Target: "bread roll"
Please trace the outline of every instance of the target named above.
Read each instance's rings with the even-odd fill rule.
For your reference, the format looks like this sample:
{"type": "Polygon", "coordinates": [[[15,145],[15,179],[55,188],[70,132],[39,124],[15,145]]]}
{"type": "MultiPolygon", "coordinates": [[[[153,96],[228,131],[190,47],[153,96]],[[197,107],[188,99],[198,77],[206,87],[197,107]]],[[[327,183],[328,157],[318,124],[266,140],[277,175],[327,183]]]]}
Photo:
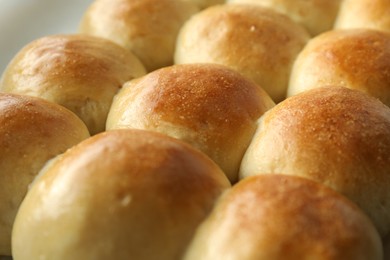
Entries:
{"type": "Polygon", "coordinates": [[[343,0],[335,23],[335,28],[340,29],[365,28],[377,29],[379,30],[390,31],[390,2],[387,0],[343,0]]]}
{"type": "Polygon", "coordinates": [[[11,255],[11,231],[16,213],[27,191],[28,186],[38,172],[47,161],[53,157],[63,152],[70,147],[89,137],[88,131],[84,123],[75,115],[70,111],[58,105],[39,98],[12,94],[0,93],[0,212],[0,255],[11,255]]]}
{"type": "Polygon", "coordinates": [[[261,87],[243,77],[237,72],[220,65],[212,64],[183,64],[159,69],[145,76],[126,83],[122,89],[115,97],[107,119],[107,129],[128,128],[146,129],[160,132],[187,142],[207,154],[221,167],[232,182],[237,180],[238,171],[241,159],[255,131],[257,119],[266,111],[274,106],[273,102],[261,87]]]}
{"type": "Polygon", "coordinates": [[[333,28],[334,23],[337,16],[341,0],[293,0],[295,1],[287,0],[227,0],[227,3],[236,4],[253,4],[263,6],[274,10],[289,16],[291,19],[305,27],[312,36],[314,36],[333,28]]]}
{"type": "Polygon", "coordinates": [[[161,134],[138,130],[112,130],[94,136],[69,150],[46,167],[33,184],[17,215],[13,232],[12,247],[15,259],[54,259],[58,260],[79,259],[157,259],[166,260],[180,259],[196,228],[212,209],[215,201],[224,190],[230,187],[229,182],[217,165],[202,153],[179,141],[161,134]]]}
{"type": "Polygon", "coordinates": [[[203,62],[216,63],[224,65],[236,70],[248,78],[254,81],[265,89],[276,103],[285,98],[289,75],[292,64],[296,56],[309,38],[308,33],[299,25],[286,16],[269,9],[258,6],[244,5],[218,5],[206,9],[195,15],[186,22],[179,33],[175,55],[175,64],[203,62]]]}
{"type": "Polygon", "coordinates": [[[146,71],[140,62],[132,53],[109,41],[95,37],[83,35],[52,35],[40,38],[28,44],[17,53],[4,72],[0,85],[0,91],[12,93],[25,94],[39,97],[64,106],[72,111],[82,119],[92,134],[104,131],[106,119],[113,97],[125,81],[144,75],[146,71]]]}
{"type": "Polygon", "coordinates": [[[198,11],[196,5],[188,1],[176,0],[95,0],[85,12],[81,20],[79,32],[102,37],[109,39],[130,50],[136,54],[149,72],[150,71],[173,64],[173,55],[175,47],[175,43],[178,32],[183,23],[192,15],[198,11]]]}
{"type": "Polygon", "coordinates": [[[185,260],[210,260],[219,259],[242,260],[300,260],[304,259],[329,260],[362,259],[378,260],[382,259],[382,245],[379,235],[369,218],[353,203],[338,193],[315,182],[299,177],[274,174],[267,174],[248,178],[238,183],[221,198],[209,217],[202,224],[198,230],[186,254],[185,260]]]}
{"type": "Polygon", "coordinates": [[[291,75],[288,91],[288,95],[291,96],[306,90],[325,85],[337,85],[359,90],[380,99],[386,105],[390,106],[390,33],[367,29],[351,29],[349,30],[335,30],[324,33],[312,39],[304,48],[295,61],[291,75]]]}
{"type": "Polygon", "coordinates": [[[371,218],[381,235],[387,234],[390,230],[390,194],[389,190],[390,182],[390,109],[378,100],[358,91],[342,87],[323,87],[307,91],[288,99],[276,106],[262,117],[257,132],[244,156],[240,171],[241,178],[262,173],[279,173],[306,177],[327,185],[343,194],[360,206],[371,218]]]}

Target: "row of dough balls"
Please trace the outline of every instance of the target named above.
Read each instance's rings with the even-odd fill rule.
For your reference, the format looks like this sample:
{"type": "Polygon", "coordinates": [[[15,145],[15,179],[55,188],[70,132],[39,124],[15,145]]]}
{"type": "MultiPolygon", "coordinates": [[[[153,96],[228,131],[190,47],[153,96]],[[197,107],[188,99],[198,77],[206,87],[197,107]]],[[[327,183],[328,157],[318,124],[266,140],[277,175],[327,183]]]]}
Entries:
{"type": "MultiPolygon", "coordinates": [[[[303,88],[312,88],[312,86],[301,86],[297,91],[295,82],[289,82],[291,70],[296,56],[310,39],[333,29],[374,29],[388,32],[390,28],[386,13],[389,9],[387,1],[379,0],[374,1],[362,0],[355,1],[325,0],[300,1],[260,0],[231,0],[214,2],[186,1],[188,5],[194,3],[198,6],[183,5],[170,8],[169,14],[159,9],[159,15],[146,15],[147,19],[128,19],[134,12],[145,17],[144,8],[136,1],[129,5],[126,1],[120,0],[120,6],[127,6],[126,11],[120,10],[106,1],[96,1],[87,11],[81,22],[80,32],[110,39],[134,52],[141,60],[148,71],[175,63],[211,62],[226,65],[238,71],[263,87],[277,103],[284,99],[288,88],[292,88],[287,95],[297,94],[303,88]],[[154,48],[157,41],[160,48],[154,48]],[[170,19],[166,20],[167,15],[170,19]]],[[[332,71],[322,84],[332,81],[350,87],[367,91],[389,103],[387,95],[383,96],[382,85],[363,87],[358,82],[348,86],[351,82],[344,77],[335,79],[339,74],[354,75],[357,64],[346,71],[332,71]]],[[[347,46],[349,50],[334,54],[332,47],[339,44],[339,38],[330,47],[328,58],[333,55],[342,60],[348,60],[349,54],[358,58],[355,54],[357,46],[347,46]]],[[[315,67],[309,63],[307,68],[295,69],[295,74],[304,78],[311,75],[315,67]]],[[[328,36],[331,40],[345,36],[347,43],[353,35],[363,33],[354,31],[328,36]]],[[[372,56],[386,54],[387,50],[378,45],[372,56]]],[[[366,44],[376,40],[374,36],[364,35],[366,44]]],[[[381,61],[374,61],[375,72],[379,74],[376,64],[381,61]]],[[[312,56],[302,61],[311,60],[312,56]]],[[[160,8],[153,5],[154,10],[160,8]]],[[[328,40],[320,38],[320,42],[328,40]]],[[[372,71],[364,71],[364,75],[372,71]]]]}
{"type": "MultiPolygon", "coordinates": [[[[2,172],[0,183],[9,183],[4,193],[5,202],[0,214],[5,231],[1,237],[2,254],[10,254],[10,236],[13,221],[28,185],[46,161],[85,139],[83,143],[71,149],[44,168],[29,193],[16,221],[13,242],[15,259],[30,259],[44,256],[59,259],[82,259],[113,256],[126,259],[131,255],[146,260],[157,254],[163,259],[177,259],[183,255],[197,226],[210,212],[217,197],[232,184],[239,190],[241,185],[250,185],[237,180],[262,173],[283,173],[283,176],[253,177],[253,182],[260,183],[249,196],[256,196],[258,188],[274,198],[272,180],[281,185],[279,197],[270,203],[290,205],[297,218],[291,221],[302,223],[293,234],[285,235],[286,226],[274,237],[276,241],[286,241],[274,248],[257,236],[247,248],[243,242],[247,236],[275,231],[291,213],[269,212],[280,217],[268,231],[252,228],[254,224],[246,217],[231,223],[227,215],[225,224],[211,219],[205,222],[218,222],[215,227],[201,228],[187,254],[188,259],[216,259],[223,251],[240,259],[255,259],[259,251],[264,252],[263,259],[285,255],[285,246],[298,255],[331,255],[332,259],[355,259],[366,254],[366,259],[381,259],[382,239],[389,231],[389,199],[387,195],[390,145],[389,109],[380,102],[356,91],[335,87],[315,90],[284,100],[290,72],[298,54],[315,40],[305,29],[286,16],[264,8],[246,5],[220,5],[208,8],[178,1],[118,1],[119,10],[109,10],[115,6],[111,1],[98,0],[87,11],[81,27],[89,19],[97,19],[90,23],[109,33],[106,37],[115,42],[115,35],[137,36],[133,43],[124,45],[88,35],[56,35],[39,39],[21,51],[10,64],[4,74],[1,85],[1,91],[36,96],[64,106],[77,114],[75,129],[46,127],[46,121],[55,122],[53,117],[36,122],[33,116],[41,113],[31,108],[35,102],[43,102],[12,94],[4,95],[4,144],[7,164],[2,172]],[[107,169],[118,175],[139,166],[140,172],[167,167],[167,174],[182,172],[201,174],[200,179],[174,179],[168,174],[171,184],[139,180],[151,194],[134,204],[132,200],[145,192],[133,188],[132,178],[139,178],[139,171],[125,182],[120,176],[107,186],[107,169]],[[224,66],[200,64],[177,65],[165,68],[176,59],[199,56],[184,48],[180,55],[180,47],[195,43],[203,49],[212,48],[203,56],[225,58],[224,66]],[[339,206],[308,203],[323,213],[315,216],[302,209],[308,202],[295,190],[294,185],[301,185],[318,190],[319,201],[330,196],[347,212],[336,210],[339,206]],[[139,23],[134,32],[124,33],[127,24],[104,25],[103,14],[121,17],[130,10],[153,23],[139,23]],[[218,235],[224,224],[231,231],[246,224],[254,231],[237,238],[235,232],[221,234],[225,239],[211,253],[203,236],[218,235]],[[135,236],[145,236],[151,251],[137,244],[123,251],[117,249],[123,240],[132,239],[123,222],[128,218],[135,220],[127,229],[139,228],[135,236]],[[306,228],[308,220],[324,224],[306,233],[307,244],[290,245],[291,238],[306,228]],[[200,198],[194,209],[179,206],[193,202],[188,182],[201,183],[196,193],[200,198]],[[339,237],[326,230],[334,219],[340,219],[334,225],[342,226],[348,235],[339,237]],[[20,116],[23,120],[8,121],[15,108],[11,104],[31,113],[20,116]],[[38,136],[56,136],[56,140],[36,138],[33,130],[20,122],[38,125],[38,136]],[[148,60],[153,62],[168,52],[170,61],[149,68],[148,60]],[[184,224],[176,229],[176,224],[165,214],[168,209],[184,217],[174,220],[184,224]],[[328,185],[339,193],[304,179],[286,177],[286,175],[299,175],[328,185]],[[252,53],[253,40],[261,42],[255,50],[262,54],[265,60],[257,61],[252,53]],[[69,137],[71,141],[53,151],[46,148],[69,137]],[[256,80],[240,68],[251,70],[252,62],[260,67],[255,70],[256,80]],[[125,130],[120,131],[115,128],[137,128],[166,134],[162,136],[143,131],[125,130]],[[91,217],[108,211],[107,220],[91,217]],[[171,197],[188,198],[188,201],[176,200],[167,207],[171,197]],[[322,242],[317,237],[325,231],[329,240],[322,242]],[[183,167],[175,158],[186,153],[183,167]],[[99,246],[91,245],[91,237],[99,237],[99,246]],[[297,199],[288,203],[287,195],[296,193],[297,199]],[[169,138],[165,140],[167,134],[187,143],[192,147],[169,138]],[[146,217],[156,216],[163,228],[156,228],[156,220],[146,217]],[[131,212],[129,206],[135,204],[138,213],[131,212]],[[162,234],[154,240],[146,234],[162,234]],[[356,216],[356,224],[349,222],[351,215],[356,216]],[[154,58],[142,58],[156,51],[154,58]],[[232,70],[228,63],[241,65],[232,70]],[[174,46],[178,34],[177,49],[163,46],[174,46]],[[31,151],[21,148],[31,143],[31,151]],[[147,158],[141,165],[135,164],[142,158],[147,158]],[[156,207],[162,211],[150,211],[149,207],[156,207]],[[306,251],[314,246],[313,241],[317,243],[314,251],[306,251]],[[55,240],[59,233],[65,239],[55,240]],[[146,48],[137,53],[135,47],[146,48]],[[162,147],[156,143],[171,143],[162,147]],[[145,217],[144,226],[138,221],[145,217]],[[357,204],[358,208],[340,194],[357,204]],[[95,174],[103,176],[93,180],[95,174]],[[125,219],[116,218],[122,213],[125,219]],[[167,243],[162,249],[161,240],[167,243]],[[86,175],[77,176],[82,170],[86,175]],[[64,199],[69,192],[69,201],[64,199]],[[35,143],[28,140],[41,140],[35,143]]],[[[311,87],[330,85],[348,87],[357,80],[335,79],[332,74],[352,76],[356,74],[362,79],[359,86],[370,83],[372,73],[375,87],[379,81],[385,87],[387,33],[369,30],[350,30],[337,35],[337,40],[345,39],[344,45],[333,39],[329,45],[341,48],[323,51],[325,57],[334,62],[327,73],[333,81],[316,80],[311,87]],[[345,50],[361,51],[343,58],[345,50]],[[360,36],[359,42],[343,35],[360,36]],[[343,69],[352,67],[350,75],[343,69]],[[347,65],[355,57],[354,66],[347,65]],[[370,66],[362,64],[366,59],[370,66]]],[[[267,221],[266,215],[258,214],[251,221],[267,221]]],[[[216,60],[192,60],[178,63],[212,62],[216,60]]],[[[238,201],[234,214],[240,214],[242,204],[238,201]]],[[[379,97],[383,97],[389,92],[383,87],[379,97]]],[[[303,70],[302,75],[316,75],[303,70]]],[[[309,64],[306,69],[317,68],[309,64]]],[[[324,66],[315,71],[326,70],[324,66]]]]}
{"type": "MultiPolygon", "coordinates": [[[[211,64],[189,64],[168,67],[155,71],[124,84],[122,93],[116,100],[109,112],[107,123],[107,130],[119,128],[135,128],[160,132],[190,144],[210,157],[217,166],[226,183],[236,182],[240,161],[256,129],[256,120],[275,104],[264,90],[238,73],[221,65],[211,64]]],[[[2,189],[0,216],[2,220],[2,254],[11,254],[10,241],[13,221],[29,184],[48,160],[70,148],[79,142],[89,137],[89,133],[83,121],[69,110],[59,104],[45,100],[45,96],[33,97],[28,95],[1,93],[3,99],[0,112],[2,120],[2,145],[4,154],[0,170],[0,183],[7,185],[7,189],[2,189]],[[75,127],[71,123],[66,127],[57,123],[65,116],[59,113],[50,117],[51,110],[62,108],[78,122],[75,127]],[[39,105],[40,111],[34,108],[39,105]],[[55,128],[51,124],[59,124],[55,128]]],[[[147,171],[153,162],[137,153],[141,158],[132,161],[143,160],[147,171]]],[[[165,159],[155,159],[162,165],[155,168],[167,167],[165,159]]],[[[101,161],[113,164],[108,157],[101,157],[101,161]]],[[[116,158],[118,154],[112,149],[107,152],[116,158]]],[[[195,160],[189,167],[199,168],[195,165],[201,163],[195,160]]],[[[169,165],[172,171],[179,171],[175,165],[169,165]]],[[[181,152],[175,151],[172,156],[178,157],[181,152]]],[[[74,71],[68,74],[70,81],[72,75],[78,72],[74,71]]],[[[82,98],[72,93],[71,97],[82,98]]],[[[115,90],[107,89],[110,93],[115,90]]],[[[25,247],[21,250],[28,252],[25,247]]],[[[66,83],[59,80],[59,84],[66,83]]],[[[146,153],[151,152],[147,148],[146,153]]],[[[189,171],[183,168],[183,172],[189,171]]],[[[77,84],[73,89],[77,89],[77,84]]]]}
{"type": "Polygon", "coordinates": [[[43,257],[50,259],[127,259],[131,257],[144,259],[171,259],[211,259],[230,257],[234,259],[285,259],[287,253],[300,258],[309,255],[334,259],[382,259],[382,244],[378,230],[388,230],[387,216],[389,148],[390,110],[379,101],[355,90],[332,87],[312,90],[283,101],[261,117],[261,123],[242,164],[242,174],[248,176],[230,188],[230,184],[224,173],[214,162],[194,148],[164,135],[142,130],[110,130],[89,138],[85,127],[77,117],[62,107],[37,98],[2,93],[2,107],[7,107],[8,116],[2,116],[4,125],[13,125],[4,136],[8,136],[8,150],[4,154],[10,166],[8,178],[15,177],[14,182],[21,182],[17,170],[38,163],[38,159],[54,148],[61,150],[71,148],[47,164],[33,183],[19,210],[13,229],[13,251],[15,259],[27,259],[43,257]]]}
{"type": "MultiPolygon", "coordinates": [[[[96,0],[86,12],[80,24],[80,35],[51,36],[36,40],[22,49],[10,63],[3,75],[2,91],[40,96],[65,106],[81,117],[92,135],[105,130],[105,122],[112,98],[123,83],[159,68],[173,64],[196,63],[217,63],[236,70],[262,87],[270,96],[277,103],[290,96],[320,85],[340,85],[361,90],[381,99],[386,104],[390,105],[390,97],[386,87],[389,81],[387,64],[388,60],[390,36],[384,30],[360,29],[330,30],[317,36],[310,36],[305,28],[280,12],[260,6],[233,4],[215,5],[201,10],[189,2],[146,0],[139,1],[118,0],[116,5],[110,1],[96,0]],[[102,43],[103,39],[97,40],[93,36],[105,38],[116,43],[122,47],[107,43],[102,43]]],[[[295,12],[303,15],[324,5],[321,1],[302,1],[302,7],[295,12]]],[[[332,10],[337,9],[336,1],[325,1],[332,10]]],[[[290,8],[286,0],[285,8],[290,8]]]]}
{"type": "MultiPolygon", "coordinates": [[[[382,240],[389,231],[389,195],[390,109],[379,101],[361,92],[341,87],[325,87],[308,91],[285,100],[261,116],[257,132],[249,144],[240,167],[240,181],[231,183],[219,166],[204,153],[180,140],[168,136],[181,131],[180,127],[163,134],[153,131],[130,129],[114,129],[89,137],[86,128],[74,114],[60,106],[38,98],[13,94],[2,94],[2,133],[5,149],[2,159],[7,165],[1,172],[2,183],[7,183],[2,198],[6,198],[1,216],[12,220],[11,215],[17,213],[12,230],[12,252],[15,259],[105,259],[109,258],[166,259],[210,259],[230,257],[234,259],[285,259],[287,253],[299,259],[310,255],[330,259],[382,259],[382,240]],[[40,167],[43,167],[24,198],[24,191],[40,167]],[[55,158],[42,166],[48,160],[58,154],[55,158]],[[11,203],[13,212],[8,208],[11,203]]],[[[212,111],[221,118],[231,119],[229,111],[221,115],[216,105],[202,111],[206,113],[202,123],[212,127],[212,111]]],[[[156,91],[149,98],[160,94],[169,104],[172,92],[156,91]]],[[[175,114],[165,115],[156,110],[155,117],[181,117],[175,114]]],[[[224,87],[231,85],[226,74],[220,84],[224,87]]],[[[223,124],[218,130],[223,134],[232,129],[223,124]]],[[[2,233],[3,243],[8,241],[2,233]]],[[[192,79],[195,85],[200,82],[192,79]]]]}

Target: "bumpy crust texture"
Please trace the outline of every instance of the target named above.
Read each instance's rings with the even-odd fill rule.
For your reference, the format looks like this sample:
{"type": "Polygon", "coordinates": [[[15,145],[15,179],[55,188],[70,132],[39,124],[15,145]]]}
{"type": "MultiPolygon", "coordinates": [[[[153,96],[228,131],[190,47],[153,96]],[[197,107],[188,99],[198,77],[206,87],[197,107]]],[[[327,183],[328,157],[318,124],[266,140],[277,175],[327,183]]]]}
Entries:
{"type": "Polygon", "coordinates": [[[295,61],[292,71],[288,91],[289,96],[317,87],[327,85],[331,85],[342,86],[362,91],[379,99],[390,107],[390,33],[367,29],[351,29],[349,30],[335,30],[324,33],[312,39],[304,48],[295,61]]]}
{"type": "Polygon", "coordinates": [[[203,62],[216,63],[224,65],[236,70],[265,89],[275,102],[279,102],[285,98],[290,70],[296,56],[309,39],[309,35],[305,29],[286,16],[260,6],[244,5],[218,5],[206,9],[195,15],[184,24],[179,33],[175,54],[175,64],[203,62]]]}
{"type": "Polygon", "coordinates": [[[365,259],[378,260],[382,259],[382,244],[378,233],[369,218],[353,203],[333,190],[310,180],[294,176],[289,176],[274,174],[263,175],[251,177],[240,182],[223,195],[209,217],[200,226],[186,255],[185,260],[243,259],[252,260],[272,260],[330,259],[334,260],[355,259],[365,259]]]}
{"type": "Polygon", "coordinates": [[[11,255],[11,230],[16,213],[27,191],[28,186],[39,171],[46,162],[53,157],[63,152],[74,145],[89,137],[88,130],[82,121],[70,111],[58,105],[33,97],[10,94],[0,93],[0,205],[0,255],[11,255]]]}
{"type": "Polygon", "coordinates": [[[28,44],[17,53],[4,72],[0,86],[0,90],[4,92],[23,94],[40,97],[50,101],[64,106],[72,111],[83,120],[92,134],[104,131],[106,118],[113,98],[124,82],[143,75],[147,72],[138,59],[132,53],[109,41],[100,38],[84,35],[50,35],[36,40],[28,44]]]}
{"type": "Polygon", "coordinates": [[[33,184],[17,215],[13,232],[13,254],[16,259],[38,259],[42,257],[61,260],[73,259],[180,259],[196,228],[212,209],[215,201],[224,190],[230,187],[230,183],[218,166],[206,156],[188,145],[170,137],[156,133],[138,130],[122,130],[109,131],[96,135],[74,147],[59,157],[44,169],[33,184]]]}
{"type": "Polygon", "coordinates": [[[107,129],[124,128],[136,128],[157,131],[179,139],[191,144],[211,157],[224,171],[232,182],[236,181],[241,159],[255,131],[257,119],[274,105],[273,101],[259,86],[243,77],[238,73],[224,66],[213,64],[184,64],[164,68],[127,83],[115,97],[107,121],[107,129]]]}
{"type": "Polygon", "coordinates": [[[303,176],[325,184],[342,193],[357,204],[370,216],[381,235],[386,235],[390,230],[390,194],[389,190],[390,180],[390,109],[378,100],[358,91],[342,87],[324,87],[307,91],[287,99],[283,102],[276,106],[262,117],[258,130],[249,147],[242,162],[240,176],[245,177],[262,173],[279,173],[303,176]]]}

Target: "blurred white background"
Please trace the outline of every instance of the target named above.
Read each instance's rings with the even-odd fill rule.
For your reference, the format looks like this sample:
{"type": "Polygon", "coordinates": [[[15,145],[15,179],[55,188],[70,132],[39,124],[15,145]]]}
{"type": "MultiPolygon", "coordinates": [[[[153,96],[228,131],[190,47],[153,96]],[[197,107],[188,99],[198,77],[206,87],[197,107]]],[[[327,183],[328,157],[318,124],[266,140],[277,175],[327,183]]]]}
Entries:
{"type": "Polygon", "coordinates": [[[87,8],[92,2],[92,0],[0,0],[0,75],[2,74],[6,66],[15,54],[24,46],[33,40],[46,35],[62,33],[77,33],[79,23],[83,14],[87,8]]]}

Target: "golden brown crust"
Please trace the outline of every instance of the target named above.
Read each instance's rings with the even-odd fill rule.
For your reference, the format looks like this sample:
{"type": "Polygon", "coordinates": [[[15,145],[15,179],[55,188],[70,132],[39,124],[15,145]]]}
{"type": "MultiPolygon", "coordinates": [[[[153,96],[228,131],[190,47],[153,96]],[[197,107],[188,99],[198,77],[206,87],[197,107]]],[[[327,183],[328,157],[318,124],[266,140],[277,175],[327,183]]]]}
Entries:
{"type": "Polygon", "coordinates": [[[308,33],[300,26],[286,16],[260,6],[242,5],[218,5],[206,9],[195,15],[186,22],[179,33],[175,55],[175,64],[202,62],[216,63],[225,65],[236,70],[248,78],[254,81],[266,90],[276,103],[285,98],[290,70],[294,59],[309,38],[308,33]]]}
{"type": "Polygon", "coordinates": [[[187,145],[174,139],[161,134],[138,130],[112,130],[94,136],[69,150],[45,169],[34,183],[22,205],[16,220],[13,233],[13,252],[15,257],[20,259],[45,257],[55,259],[179,259],[192,236],[196,227],[210,211],[219,195],[231,185],[217,165],[206,156],[187,145]]]}
{"type": "Polygon", "coordinates": [[[81,118],[86,124],[92,134],[103,131],[108,111],[113,97],[125,81],[144,75],[146,71],[140,62],[132,53],[109,41],[95,37],[83,35],[51,35],[36,40],[25,46],[12,60],[4,72],[0,88],[5,92],[24,94],[40,97],[67,107],[81,118]]]}
{"type": "Polygon", "coordinates": [[[378,98],[387,105],[390,106],[390,33],[367,29],[352,29],[350,30],[336,30],[327,32],[311,40],[300,53],[295,61],[291,75],[288,95],[290,96],[315,87],[327,85],[337,85],[359,90],[378,98]]]}
{"type": "Polygon", "coordinates": [[[241,177],[264,173],[276,172],[286,174],[303,176],[325,184],[344,194],[356,203],[370,216],[382,236],[390,232],[390,194],[388,190],[390,183],[390,109],[379,101],[361,92],[341,87],[324,87],[310,90],[285,100],[262,117],[258,130],[244,157],[241,167],[241,177]]]}
{"type": "Polygon", "coordinates": [[[353,203],[338,193],[322,185],[304,178],[274,174],[266,174],[245,179],[237,184],[230,190],[222,196],[212,213],[200,226],[186,255],[186,260],[209,259],[254,259],[258,260],[279,259],[308,259],[331,259],[335,260],[354,259],[382,259],[382,245],[379,235],[366,215],[353,203]]]}
{"type": "Polygon", "coordinates": [[[87,128],[79,118],[68,110],[56,104],[48,102],[42,99],[20,95],[0,93],[0,196],[0,255],[11,255],[11,230],[14,219],[19,206],[27,191],[28,186],[38,172],[46,162],[53,157],[63,152],[70,147],[76,144],[89,136],[87,128]]]}
{"type": "Polygon", "coordinates": [[[99,0],[93,2],[86,11],[81,21],[80,28],[80,32],[109,39],[130,50],[142,61],[148,71],[152,71],[162,67],[172,65],[173,61],[173,56],[177,34],[183,23],[192,15],[198,11],[194,3],[178,0],[99,0]]]}
{"type": "Polygon", "coordinates": [[[314,36],[331,29],[337,16],[341,0],[297,0],[293,1],[289,0],[227,0],[227,3],[238,4],[254,4],[263,6],[274,10],[284,14],[303,26],[314,36]]]}
{"type": "Polygon", "coordinates": [[[116,96],[107,119],[107,129],[122,128],[136,128],[152,130],[164,133],[187,142],[201,150],[211,157],[225,172],[231,181],[236,181],[239,166],[242,156],[250,141],[255,130],[257,119],[266,111],[275,105],[267,94],[256,84],[246,79],[236,72],[223,66],[212,64],[186,64],[184,65],[177,65],[157,70],[143,77],[127,83],[116,96]]]}
{"type": "Polygon", "coordinates": [[[390,2],[386,0],[343,0],[338,13],[335,23],[335,28],[338,29],[366,28],[376,29],[390,32],[390,2]]]}

